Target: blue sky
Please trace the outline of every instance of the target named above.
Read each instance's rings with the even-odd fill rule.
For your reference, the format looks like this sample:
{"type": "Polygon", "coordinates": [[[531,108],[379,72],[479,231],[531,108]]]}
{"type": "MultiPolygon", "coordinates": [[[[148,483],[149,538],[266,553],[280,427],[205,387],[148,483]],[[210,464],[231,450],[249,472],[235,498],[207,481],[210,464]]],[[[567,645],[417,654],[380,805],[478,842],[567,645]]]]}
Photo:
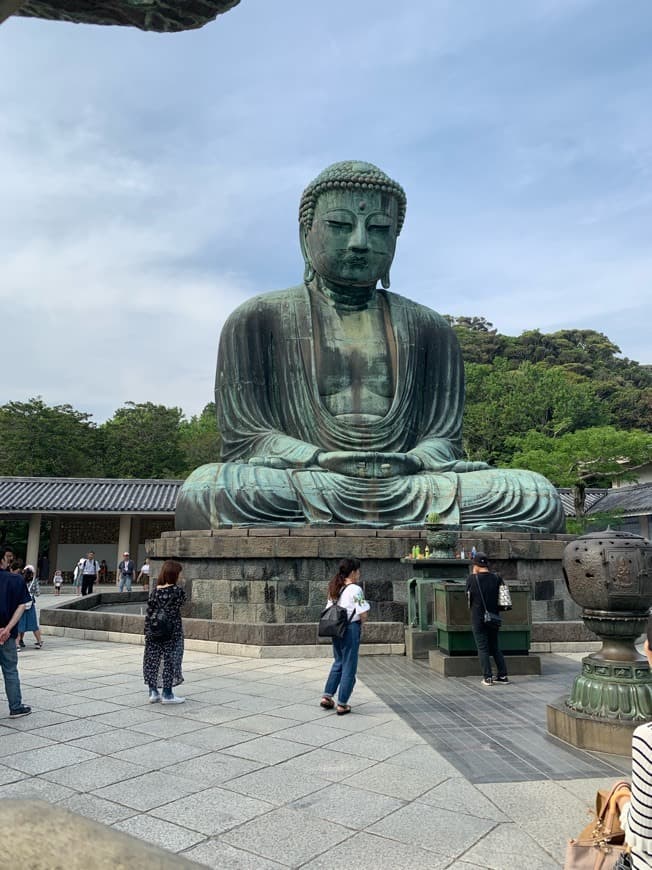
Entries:
{"type": "Polygon", "coordinates": [[[68,403],[103,420],[127,400],[162,402],[195,413],[211,400],[219,329],[231,310],[250,295],[299,283],[302,273],[297,227],[298,200],[307,182],[329,163],[346,158],[375,162],[401,183],[409,195],[407,217],[392,271],[392,289],[448,314],[484,316],[507,335],[530,329],[592,328],[607,334],[628,358],[652,364],[650,333],[652,248],[652,7],[647,0],[527,0],[414,0],[330,0],[325,5],[297,0],[241,0],[240,6],[198,31],[169,35],[14,18],[0,26],[0,284],[6,349],[12,362],[1,369],[0,402],[41,394],[48,403],[68,403]]]}

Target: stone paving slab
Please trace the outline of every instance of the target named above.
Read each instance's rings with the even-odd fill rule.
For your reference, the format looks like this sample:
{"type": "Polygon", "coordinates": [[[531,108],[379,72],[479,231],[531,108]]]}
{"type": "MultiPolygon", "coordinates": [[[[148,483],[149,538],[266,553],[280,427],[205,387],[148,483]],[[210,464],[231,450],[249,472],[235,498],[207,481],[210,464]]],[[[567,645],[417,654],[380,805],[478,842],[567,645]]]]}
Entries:
{"type": "Polygon", "coordinates": [[[231,780],[226,784],[228,789],[246,795],[262,799],[276,805],[281,805],[326,788],[330,783],[326,780],[321,780],[313,775],[306,775],[285,766],[266,767],[231,780]]]}
{"type": "Polygon", "coordinates": [[[202,791],[189,798],[172,802],[153,811],[151,815],[179,824],[209,836],[216,835],[235,828],[252,819],[265,817],[273,808],[272,804],[218,787],[213,787],[202,791]]]}
{"type": "Polygon", "coordinates": [[[348,839],[343,846],[330,849],[317,858],[303,865],[303,870],[368,870],[368,868],[392,868],[392,870],[442,870],[451,866],[448,858],[436,855],[412,844],[408,845],[362,832],[348,839]]]}
{"type": "Polygon", "coordinates": [[[423,848],[451,858],[459,857],[495,827],[496,823],[489,819],[481,819],[464,813],[454,812],[437,807],[433,807],[414,801],[378,822],[368,827],[368,831],[410,845],[416,842],[423,848]]]}
{"type": "Polygon", "coordinates": [[[165,822],[150,816],[140,815],[116,822],[113,826],[117,829],[158,846],[171,852],[180,852],[203,841],[205,836],[194,831],[181,827],[170,822],[165,822]]]}
{"type": "Polygon", "coordinates": [[[350,827],[353,821],[355,826],[365,828],[404,806],[404,802],[396,799],[382,796],[346,784],[336,783],[315,790],[290,805],[292,809],[304,810],[326,820],[350,827]]]}
{"type": "Polygon", "coordinates": [[[42,775],[42,779],[84,792],[89,792],[96,789],[122,782],[134,777],[141,776],[147,772],[147,767],[114,758],[97,757],[92,760],[51,771],[42,775]]]}
{"type": "MultiPolygon", "coordinates": [[[[504,824],[496,827],[484,838],[464,853],[464,863],[458,866],[483,867],[487,870],[503,870],[510,867],[527,867],[527,870],[558,870],[562,863],[555,860],[516,824],[504,824]]],[[[458,867],[455,863],[451,869],[458,867]]]]}
{"type": "Polygon", "coordinates": [[[350,716],[339,717],[317,706],[330,663],[313,659],[253,660],[187,650],[184,659],[185,684],[177,690],[188,699],[179,706],[149,705],[141,674],[142,646],[50,636],[43,650],[26,649],[19,657],[24,700],[35,708],[31,716],[16,720],[1,717],[5,699],[0,698],[0,799],[40,798],[219,870],[277,870],[290,867],[304,868],[473,870],[560,869],[567,839],[581,830],[597,787],[605,787],[628,771],[628,760],[573,750],[545,733],[545,703],[562,694],[577,670],[577,656],[544,656],[544,676],[516,678],[512,686],[484,690],[474,679],[443,680],[418,663],[394,657],[368,657],[361,663],[350,716]]]}
{"type": "Polygon", "coordinates": [[[185,857],[202,865],[219,870],[286,870],[287,866],[262,858],[258,855],[244,850],[235,848],[220,840],[210,839],[184,853],[185,857]]]}
{"type": "Polygon", "coordinates": [[[236,829],[223,835],[222,840],[236,847],[244,847],[266,858],[278,861],[290,867],[296,868],[332,847],[348,839],[351,834],[349,829],[301,811],[282,808],[252,820],[236,829]]]}

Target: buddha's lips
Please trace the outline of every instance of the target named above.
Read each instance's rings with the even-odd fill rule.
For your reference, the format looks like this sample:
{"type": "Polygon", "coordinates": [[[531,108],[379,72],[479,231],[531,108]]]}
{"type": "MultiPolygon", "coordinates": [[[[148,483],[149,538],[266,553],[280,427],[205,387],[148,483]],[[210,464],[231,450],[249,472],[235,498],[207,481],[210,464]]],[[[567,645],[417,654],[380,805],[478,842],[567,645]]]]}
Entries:
{"type": "Polygon", "coordinates": [[[366,267],[368,264],[368,258],[365,256],[356,255],[345,257],[343,261],[345,265],[353,267],[366,267]]]}

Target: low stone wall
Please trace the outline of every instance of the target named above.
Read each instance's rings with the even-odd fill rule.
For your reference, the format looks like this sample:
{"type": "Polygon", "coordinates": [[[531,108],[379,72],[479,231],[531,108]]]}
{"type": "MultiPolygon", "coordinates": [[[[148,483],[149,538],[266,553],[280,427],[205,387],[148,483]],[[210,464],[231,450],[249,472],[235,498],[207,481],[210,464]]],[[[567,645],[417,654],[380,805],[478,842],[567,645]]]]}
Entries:
{"type": "MultiPolygon", "coordinates": [[[[183,623],[186,648],[228,655],[250,655],[259,656],[264,648],[275,649],[278,656],[293,654],[309,657],[332,654],[330,641],[319,641],[315,622],[286,624],[238,623],[184,616],[183,623]]],[[[141,603],[145,606],[148,595],[143,592],[121,593],[105,593],[101,592],[76,599],[60,606],[43,609],[40,615],[42,629],[46,633],[95,640],[110,640],[138,643],[144,643],[144,615],[92,609],[99,606],[141,603]]],[[[376,621],[364,627],[361,654],[404,654],[404,625],[400,622],[389,623],[376,621]]]]}
{"type": "MultiPolygon", "coordinates": [[[[243,528],[222,528],[209,531],[164,532],[160,538],[145,543],[155,576],[163,560],[170,558],[182,562],[191,600],[190,611],[193,616],[238,624],[284,624],[316,622],[324,605],[328,578],[334,574],[341,558],[355,556],[363,561],[362,581],[367,599],[372,603],[370,621],[405,622],[407,609],[406,582],[414,571],[400,561],[417,543],[424,547],[427,533],[421,529],[376,530],[367,528],[307,526],[303,527],[243,528]]],[[[531,589],[533,622],[541,622],[580,619],[580,610],[569,597],[562,575],[561,562],[564,547],[574,536],[561,535],[547,536],[523,533],[462,533],[460,541],[468,553],[472,546],[487,553],[494,568],[508,581],[529,583],[531,589]]]]}

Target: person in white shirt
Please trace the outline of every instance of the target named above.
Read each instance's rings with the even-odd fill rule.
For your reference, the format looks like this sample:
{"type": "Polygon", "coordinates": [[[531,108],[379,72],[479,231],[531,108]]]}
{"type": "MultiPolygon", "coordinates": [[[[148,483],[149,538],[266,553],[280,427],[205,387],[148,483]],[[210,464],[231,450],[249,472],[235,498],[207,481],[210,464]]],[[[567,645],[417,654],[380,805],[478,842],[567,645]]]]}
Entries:
{"type": "Polygon", "coordinates": [[[100,566],[96,559],[94,551],[89,551],[85,560],[83,560],[82,571],[82,579],[81,594],[84,596],[93,592],[93,587],[99,574],[100,566]]]}
{"type": "Polygon", "coordinates": [[[140,582],[142,577],[143,587],[149,589],[150,583],[151,568],[149,562],[149,558],[146,558],[144,563],[141,568],[139,573],[136,579],[136,583],[140,582]]]}
{"type": "Polygon", "coordinates": [[[337,574],[331,580],[328,587],[328,605],[338,604],[347,609],[349,620],[344,637],[332,639],[334,660],[326,683],[320,706],[325,709],[335,709],[338,716],[352,712],[348,702],[355,685],[362,624],[366,620],[370,605],[365,599],[363,590],[358,584],[360,577],[360,560],[351,558],[341,560],[337,574]],[[338,691],[337,706],[334,700],[334,694],[338,691]]]}

